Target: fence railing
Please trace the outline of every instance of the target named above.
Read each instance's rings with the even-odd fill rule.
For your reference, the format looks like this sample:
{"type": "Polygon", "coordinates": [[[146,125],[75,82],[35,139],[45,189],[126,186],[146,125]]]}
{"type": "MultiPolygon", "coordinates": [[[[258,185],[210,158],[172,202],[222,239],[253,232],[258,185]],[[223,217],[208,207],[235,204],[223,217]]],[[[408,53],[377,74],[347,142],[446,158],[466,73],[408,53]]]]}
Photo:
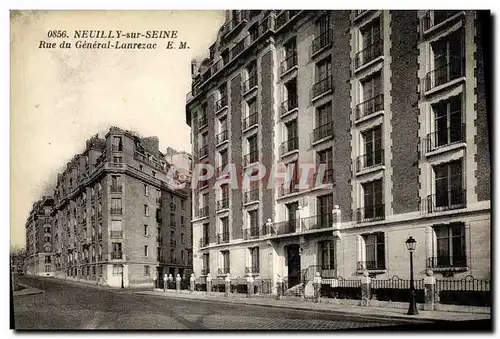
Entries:
{"type": "Polygon", "coordinates": [[[379,40],[368,46],[356,54],[355,59],[355,69],[359,68],[359,67],[364,65],[382,55],[383,45],[383,41],[384,40],[380,39],[379,40]]]}
{"type": "Polygon", "coordinates": [[[204,206],[206,207],[199,208],[198,213],[198,217],[200,218],[208,216],[209,212],[209,208],[208,206],[204,206]]]}
{"type": "Polygon", "coordinates": [[[243,84],[243,89],[244,93],[248,92],[251,89],[258,86],[257,77],[257,75],[256,74],[249,76],[249,77],[243,84]]]}
{"type": "Polygon", "coordinates": [[[283,155],[294,150],[298,150],[299,146],[299,141],[298,137],[293,137],[282,143],[280,147],[280,154],[283,155]]]}
{"type": "Polygon", "coordinates": [[[332,77],[329,75],[315,83],[312,87],[311,92],[311,98],[315,98],[324,93],[332,89],[332,77]]]}
{"type": "Polygon", "coordinates": [[[333,30],[329,29],[324,32],[323,32],[316,38],[312,41],[312,53],[314,54],[316,53],[323,48],[327,46],[332,42],[333,30]]]}
{"type": "Polygon", "coordinates": [[[253,112],[247,117],[243,120],[242,129],[244,130],[250,127],[251,126],[258,124],[258,112],[253,112]]]}
{"type": "Polygon", "coordinates": [[[280,66],[281,71],[281,75],[285,73],[293,67],[297,65],[297,54],[298,53],[294,52],[293,53],[285,58],[286,59],[281,62],[281,68],[280,66]]]}
{"type": "Polygon", "coordinates": [[[280,12],[276,18],[276,29],[280,29],[282,27],[287,23],[301,11],[298,10],[284,10],[280,12]]]}
{"type": "Polygon", "coordinates": [[[330,136],[333,136],[333,122],[328,122],[314,129],[311,135],[312,137],[312,141],[313,143],[330,136]]]}
{"type": "Polygon", "coordinates": [[[216,144],[219,144],[223,142],[224,141],[228,140],[228,130],[225,130],[216,135],[216,144]]]}
{"type": "Polygon", "coordinates": [[[200,247],[205,247],[209,245],[209,237],[204,237],[200,238],[200,247]]]}
{"type": "Polygon", "coordinates": [[[252,190],[251,190],[244,192],[244,203],[248,203],[254,201],[258,201],[259,199],[259,189],[254,189],[252,190]]]}
{"type": "Polygon", "coordinates": [[[385,219],[385,204],[377,204],[375,205],[369,205],[362,208],[358,208],[356,211],[356,222],[358,223],[374,221],[383,220],[385,219]]]}
{"type": "Polygon", "coordinates": [[[366,116],[368,116],[376,112],[383,110],[384,106],[384,98],[383,94],[379,94],[361,103],[356,106],[356,119],[358,120],[366,116]]]}
{"type": "Polygon", "coordinates": [[[254,151],[249,153],[244,156],[244,165],[246,166],[251,164],[254,163],[258,162],[259,158],[259,152],[258,151],[254,151]]]}
{"type": "Polygon", "coordinates": [[[320,182],[317,182],[319,174],[321,173],[314,173],[313,180],[313,185],[317,185],[317,184],[321,185],[326,184],[335,183],[334,169],[328,168],[326,168],[322,175],[320,182]]]}
{"type": "Polygon", "coordinates": [[[229,232],[222,232],[224,233],[219,233],[217,236],[217,244],[228,243],[229,241],[229,232]]]}
{"type": "Polygon", "coordinates": [[[123,209],[121,208],[110,208],[110,214],[117,215],[121,215],[123,213],[123,209]]]}
{"type": "Polygon", "coordinates": [[[426,153],[448,145],[465,141],[466,131],[466,124],[462,124],[454,128],[440,129],[434,132],[427,134],[427,136],[424,140],[424,144],[426,147],[426,153]]]}
{"type": "Polygon", "coordinates": [[[356,265],[356,270],[358,271],[373,270],[385,270],[386,268],[385,261],[383,258],[376,261],[358,261],[356,265]]]}
{"type": "Polygon", "coordinates": [[[454,189],[446,191],[438,191],[436,194],[428,195],[426,199],[421,200],[420,207],[422,213],[431,213],[444,211],[456,209],[465,208],[466,206],[466,189],[460,189],[454,189]]]}
{"type": "Polygon", "coordinates": [[[227,96],[222,96],[220,99],[215,102],[215,110],[218,111],[227,106],[228,105],[227,96]]]}
{"type": "Polygon", "coordinates": [[[454,255],[452,256],[442,256],[432,257],[428,258],[427,263],[427,267],[432,269],[439,268],[463,267],[463,268],[467,267],[467,257],[464,255],[454,255]]]}
{"type": "Polygon", "coordinates": [[[447,64],[445,64],[436,68],[425,76],[425,90],[428,91],[436,87],[447,83],[451,81],[460,77],[464,76],[464,59],[460,56],[452,56],[447,64]]]}
{"type": "Polygon", "coordinates": [[[198,155],[200,158],[208,155],[208,145],[203,145],[203,146],[199,148],[198,155]]]}
{"type": "Polygon", "coordinates": [[[370,152],[368,153],[357,157],[356,162],[356,171],[358,172],[365,169],[380,165],[384,165],[384,149],[377,149],[370,152]]]}
{"type": "Polygon", "coordinates": [[[230,208],[229,207],[229,198],[223,198],[225,199],[218,200],[217,203],[217,211],[224,209],[230,208]]]}
{"type": "Polygon", "coordinates": [[[428,11],[422,19],[423,29],[424,32],[437,25],[458,13],[459,12],[461,12],[457,10],[433,10],[432,12],[428,11]]]}
{"type": "Polygon", "coordinates": [[[321,214],[300,219],[301,229],[302,231],[311,230],[321,229],[333,227],[333,215],[330,213],[324,213],[326,214],[321,214]]]}
{"type": "Polygon", "coordinates": [[[298,107],[298,99],[297,95],[292,95],[287,98],[289,99],[281,103],[280,108],[280,113],[282,117],[285,113],[286,113],[298,107]]]}

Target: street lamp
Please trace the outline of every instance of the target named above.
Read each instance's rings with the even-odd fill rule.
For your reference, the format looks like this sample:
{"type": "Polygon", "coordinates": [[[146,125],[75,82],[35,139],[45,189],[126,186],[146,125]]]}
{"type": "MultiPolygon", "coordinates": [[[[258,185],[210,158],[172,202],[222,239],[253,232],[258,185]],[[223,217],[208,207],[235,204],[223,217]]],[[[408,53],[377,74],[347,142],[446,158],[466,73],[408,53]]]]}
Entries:
{"type": "Polygon", "coordinates": [[[121,287],[123,290],[124,286],[124,266],[125,265],[121,264],[121,287]]]}
{"type": "Polygon", "coordinates": [[[413,251],[415,250],[417,242],[411,235],[406,241],[406,246],[408,250],[410,253],[410,297],[409,308],[407,314],[410,315],[417,315],[418,311],[416,306],[415,293],[414,283],[413,262],[413,251]]]}

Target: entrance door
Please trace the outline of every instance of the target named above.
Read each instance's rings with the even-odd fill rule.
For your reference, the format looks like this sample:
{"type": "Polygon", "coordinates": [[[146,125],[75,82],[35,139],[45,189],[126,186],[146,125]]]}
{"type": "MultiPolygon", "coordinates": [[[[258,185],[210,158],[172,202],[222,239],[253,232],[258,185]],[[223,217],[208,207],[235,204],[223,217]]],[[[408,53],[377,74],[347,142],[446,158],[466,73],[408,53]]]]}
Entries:
{"type": "Polygon", "coordinates": [[[157,284],[159,285],[155,286],[155,287],[163,289],[164,288],[164,284],[162,272],[162,267],[158,266],[157,269],[157,284]]]}
{"type": "Polygon", "coordinates": [[[288,289],[300,283],[300,271],[301,269],[300,264],[299,245],[287,245],[287,255],[288,277],[288,289]]]}

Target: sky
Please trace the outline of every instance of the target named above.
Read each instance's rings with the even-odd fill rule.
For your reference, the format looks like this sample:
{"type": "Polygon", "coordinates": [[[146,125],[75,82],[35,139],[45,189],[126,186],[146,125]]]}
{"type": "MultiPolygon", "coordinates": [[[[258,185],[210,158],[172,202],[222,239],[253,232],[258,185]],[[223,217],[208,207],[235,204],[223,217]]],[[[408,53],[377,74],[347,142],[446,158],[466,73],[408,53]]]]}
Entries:
{"type": "MultiPolygon", "coordinates": [[[[33,203],[45,194],[52,193],[57,173],[61,171],[72,156],[84,150],[86,140],[97,133],[103,136],[111,125],[138,132],[144,136],[158,136],[162,152],[169,146],[178,150],[191,152],[190,129],[185,122],[185,99],[191,84],[190,64],[193,58],[200,60],[208,55],[208,48],[214,41],[218,31],[224,20],[224,11],[43,11],[34,12],[23,11],[11,15],[11,95],[10,99],[11,177],[11,247],[22,247],[25,243],[25,222],[33,203]],[[161,47],[155,50],[76,49],[74,31],[87,30],[121,30],[125,32],[144,32],[148,30],[177,30],[178,38],[173,40],[175,45],[180,41],[186,41],[189,49],[165,49],[166,40],[154,39],[142,39],[136,42],[155,42],[161,47]],[[39,48],[41,40],[48,42],[57,42],[57,46],[64,40],[72,43],[72,49],[39,48]],[[48,32],[53,30],[66,30],[69,38],[63,39],[49,39],[48,32]]],[[[89,38],[82,40],[95,41],[89,38]]]]}

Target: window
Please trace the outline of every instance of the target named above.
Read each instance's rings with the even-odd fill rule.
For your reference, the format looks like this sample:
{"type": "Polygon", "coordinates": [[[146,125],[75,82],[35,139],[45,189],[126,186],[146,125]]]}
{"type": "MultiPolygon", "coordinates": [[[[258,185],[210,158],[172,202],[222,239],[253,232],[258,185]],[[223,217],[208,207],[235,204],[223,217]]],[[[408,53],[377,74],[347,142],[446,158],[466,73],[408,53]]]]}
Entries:
{"type": "Polygon", "coordinates": [[[181,227],[184,227],[185,225],[184,220],[184,216],[180,216],[180,219],[181,227]]]}
{"type": "Polygon", "coordinates": [[[319,254],[318,257],[320,260],[321,269],[324,270],[331,270],[336,269],[335,252],[335,242],[333,241],[323,241],[318,243],[319,254]]]}
{"type": "Polygon", "coordinates": [[[428,141],[428,152],[436,148],[465,140],[465,127],[462,123],[462,95],[460,94],[449,99],[432,105],[432,109],[434,114],[434,126],[435,132],[430,137],[428,141]]]}
{"type": "Polygon", "coordinates": [[[99,271],[99,276],[102,276],[103,274],[103,265],[99,265],[99,269],[98,273],[99,271]]]}
{"type": "Polygon", "coordinates": [[[319,82],[328,78],[331,78],[332,72],[332,67],[331,58],[329,57],[321,61],[316,64],[316,70],[315,75],[316,83],[320,83],[319,82]]]}
{"type": "Polygon", "coordinates": [[[122,207],[122,199],[120,198],[112,198],[111,201],[111,210],[113,214],[113,212],[120,213],[121,213],[122,207]]]}
{"type": "Polygon", "coordinates": [[[257,236],[259,235],[258,220],[258,210],[256,209],[254,210],[248,211],[248,215],[249,235],[250,237],[257,236]]]}
{"type": "Polygon", "coordinates": [[[462,161],[461,159],[441,165],[434,166],[435,184],[435,197],[433,206],[438,210],[445,210],[463,207],[465,204],[465,189],[463,189],[463,176],[462,161]]]}
{"type": "Polygon", "coordinates": [[[148,205],[144,205],[144,215],[149,216],[149,207],[148,205]]]}
{"type": "Polygon", "coordinates": [[[47,263],[51,263],[51,256],[45,256],[45,261],[46,265],[47,263]]]}
{"type": "Polygon", "coordinates": [[[51,270],[51,265],[45,265],[45,272],[50,272],[51,270]]]}
{"type": "Polygon", "coordinates": [[[249,273],[259,273],[260,271],[260,264],[259,247],[254,247],[249,249],[250,254],[251,266],[251,272],[249,273]]]}
{"type": "Polygon", "coordinates": [[[148,196],[148,188],[147,184],[144,184],[144,195],[147,196],[148,196]]]}
{"type": "Polygon", "coordinates": [[[184,250],[181,250],[180,253],[180,258],[182,263],[185,261],[184,250]]]}
{"type": "Polygon", "coordinates": [[[154,171],[152,171],[152,176],[155,177],[156,177],[156,172],[154,171]]]}
{"type": "Polygon", "coordinates": [[[143,165],[139,164],[139,167],[140,171],[143,171],[143,165]]]}
{"type": "Polygon", "coordinates": [[[148,236],[149,235],[148,226],[149,225],[144,225],[144,236],[148,236]]]}
{"type": "Polygon", "coordinates": [[[360,160],[358,164],[358,171],[362,169],[367,168],[374,166],[383,164],[383,159],[382,136],[382,130],[381,126],[378,126],[362,132],[362,136],[364,141],[364,149],[365,153],[360,160]]]}
{"type": "Polygon", "coordinates": [[[258,161],[258,145],[257,134],[255,134],[250,137],[247,140],[249,152],[247,163],[248,164],[258,161]]]}
{"type": "Polygon", "coordinates": [[[361,213],[361,219],[360,221],[374,219],[383,219],[385,216],[385,211],[383,201],[383,192],[382,179],[362,184],[363,191],[364,197],[364,213],[361,213]]]}
{"type": "Polygon", "coordinates": [[[180,236],[181,240],[181,244],[184,244],[184,233],[181,233],[181,238],[180,236]]]}
{"type": "Polygon", "coordinates": [[[148,245],[145,245],[144,248],[144,256],[147,257],[148,255],[148,245]]]}
{"type": "Polygon", "coordinates": [[[250,41],[251,42],[255,41],[258,37],[258,33],[259,28],[258,24],[255,24],[251,26],[248,31],[249,31],[250,41]]]}
{"type": "Polygon", "coordinates": [[[122,138],[118,136],[114,136],[112,140],[112,150],[115,151],[121,151],[123,150],[122,139],[122,138]]]}
{"type": "Polygon", "coordinates": [[[122,257],[122,244],[120,243],[112,243],[112,259],[121,259],[122,257]]]}
{"type": "Polygon", "coordinates": [[[208,253],[204,253],[202,259],[202,274],[205,275],[210,271],[210,264],[209,255],[208,253]]]}
{"type": "Polygon", "coordinates": [[[175,214],[173,213],[171,213],[170,216],[170,226],[176,226],[175,214]]]}
{"type": "Polygon", "coordinates": [[[203,224],[203,232],[202,245],[200,246],[207,246],[209,243],[209,224],[207,223],[205,224],[203,224]]]}
{"type": "Polygon", "coordinates": [[[441,85],[459,77],[463,75],[463,69],[462,65],[464,52],[463,51],[463,30],[458,30],[453,33],[432,43],[431,47],[433,55],[434,68],[433,71],[428,74],[428,86],[427,91],[433,87],[441,85]]]}
{"type": "Polygon", "coordinates": [[[96,275],[96,266],[92,266],[92,274],[95,275],[96,275]]]}
{"type": "Polygon", "coordinates": [[[375,43],[379,41],[381,38],[380,25],[380,20],[381,19],[377,18],[370,23],[361,29],[362,41],[362,48],[363,50],[371,46],[375,43]]]}
{"type": "Polygon", "coordinates": [[[318,208],[318,218],[317,220],[319,228],[323,228],[332,227],[331,223],[332,221],[333,200],[333,196],[330,194],[322,196],[317,198],[318,208]]]}
{"type": "Polygon", "coordinates": [[[319,151],[318,151],[316,159],[317,159],[317,167],[319,171],[320,166],[323,165],[324,167],[324,175],[322,183],[329,183],[333,182],[333,155],[332,148],[326,148],[326,149],[319,151]]]}
{"type": "Polygon", "coordinates": [[[181,210],[185,210],[185,200],[183,199],[180,200],[181,204],[181,210]]]}
{"type": "Polygon", "coordinates": [[[119,274],[123,273],[122,272],[122,266],[120,265],[115,264],[114,266],[113,264],[113,273],[114,275],[119,274]]]}
{"type": "Polygon", "coordinates": [[[219,172],[221,173],[217,173],[220,175],[227,165],[228,163],[228,154],[227,149],[223,149],[225,150],[220,151],[220,163],[219,172]]]}
{"type": "Polygon", "coordinates": [[[122,164],[122,162],[123,158],[121,157],[113,157],[113,163],[118,164],[122,164]]]}
{"type": "Polygon", "coordinates": [[[226,65],[229,61],[229,51],[230,50],[226,49],[225,50],[221,52],[221,56],[223,61],[223,64],[226,65]]]}
{"type": "Polygon", "coordinates": [[[150,274],[150,267],[149,265],[145,265],[144,268],[144,274],[145,276],[149,276],[150,274]]]}
{"type": "Polygon", "coordinates": [[[384,233],[380,232],[378,233],[364,235],[365,247],[365,268],[368,270],[385,270],[385,254],[384,233]]]}
{"type": "Polygon", "coordinates": [[[286,142],[284,144],[284,153],[294,150],[298,149],[298,135],[297,120],[295,119],[285,123],[287,138],[286,142]]]}
{"type": "Polygon", "coordinates": [[[383,93],[381,77],[381,72],[377,72],[361,81],[361,87],[362,91],[361,94],[360,103],[356,107],[356,120],[382,110],[383,110],[383,93]]]}
{"type": "Polygon", "coordinates": [[[222,262],[223,273],[225,274],[230,272],[230,256],[229,251],[225,250],[227,251],[221,251],[222,258],[223,264],[222,262]]]}
{"type": "Polygon", "coordinates": [[[285,114],[285,113],[294,109],[298,107],[298,100],[297,83],[296,78],[294,78],[289,81],[285,83],[284,89],[285,93],[285,100],[282,105],[281,112],[281,114],[285,114]]]}
{"type": "Polygon", "coordinates": [[[171,262],[175,262],[175,251],[176,250],[172,249],[170,251],[170,258],[171,262]]]}
{"type": "Polygon", "coordinates": [[[44,236],[44,242],[50,242],[51,241],[51,237],[49,236],[44,236]]]}
{"type": "Polygon", "coordinates": [[[454,223],[447,225],[436,225],[433,227],[435,236],[435,242],[433,250],[435,257],[430,259],[431,263],[430,268],[451,267],[466,267],[467,265],[466,259],[465,238],[465,228],[464,223],[454,223]]]}

